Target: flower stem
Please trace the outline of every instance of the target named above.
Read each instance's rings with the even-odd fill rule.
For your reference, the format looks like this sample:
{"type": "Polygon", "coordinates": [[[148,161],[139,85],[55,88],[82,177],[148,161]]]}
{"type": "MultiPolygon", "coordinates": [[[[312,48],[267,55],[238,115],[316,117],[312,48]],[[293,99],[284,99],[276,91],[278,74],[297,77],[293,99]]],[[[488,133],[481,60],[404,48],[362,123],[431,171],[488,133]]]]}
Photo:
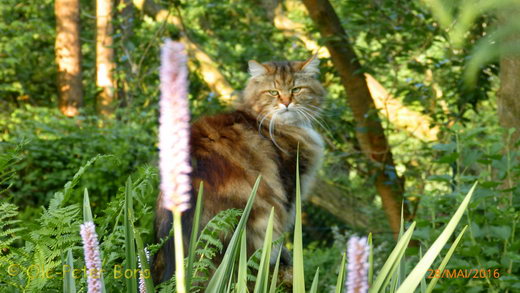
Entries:
{"type": "Polygon", "coordinates": [[[173,213],[174,219],[174,232],[175,250],[176,272],[176,288],[178,293],[186,293],[185,280],[184,262],[183,241],[181,219],[181,212],[177,211],[173,213]]]}

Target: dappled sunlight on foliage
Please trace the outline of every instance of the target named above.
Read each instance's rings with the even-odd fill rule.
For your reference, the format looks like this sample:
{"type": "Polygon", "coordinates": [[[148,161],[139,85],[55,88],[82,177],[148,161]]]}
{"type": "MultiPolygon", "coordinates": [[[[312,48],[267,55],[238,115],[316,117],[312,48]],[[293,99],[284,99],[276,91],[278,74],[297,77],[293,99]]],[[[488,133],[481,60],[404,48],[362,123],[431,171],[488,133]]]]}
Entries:
{"type": "MultiPolygon", "coordinates": [[[[31,276],[31,266],[40,265],[55,273],[68,263],[80,269],[85,265],[79,228],[84,221],[86,191],[98,237],[107,292],[121,292],[140,275],[130,275],[131,282],[120,274],[146,248],[153,256],[170,238],[154,239],[154,219],[158,186],[159,49],[165,38],[182,41],[188,51],[188,98],[191,120],[232,110],[248,80],[248,61],[305,60],[318,52],[320,80],[327,92],[314,128],[323,136],[325,148],[322,166],[317,172],[316,188],[302,204],[301,231],[285,233],[283,239],[272,239],[272,254],[239,255],[245,242],[239,229],[244,210],[224,210],[200,230],[191,259],[192,292],[203,292],[208,284],[234,292],[248,288],[252,293],[258,277],[265,291],[270,288],[280,244],[294,256],[303,258],[302,272],[298,267],[298,286],[322,292],[335,292],[343,267],[339,267],[351,236],[371,236],[373,283],[383,270],[380,292],[395,292],[443,231],[472,186],[478,182],[463,216],[422,280],[420,292],[430,292],[426,287],[453,243],[457,243],[444,269],[450,272],[478,270],[480,277],[438,278],[433,292],[516,292],[520,290],[520,96],[519,24],[515,17],[520,9],[514,0],[478,0],[348,1],[331,0],[330,4],[347,36],[323,37],[322,29],[302,2],[325,3],[329,1],[219,1],[209,0],[151,1],[115,1],[113,20],[115,100],[110,118],[102,116],[96,106],[102,89],[96,87],[95,1],[80,0],[82,104],[75,117],[65,117],[58,109],[59,100],[55,46],[56,18],[53,0],[3,0],[0,4],[0,291],[62,292],[63,279],[31,276]],[[346,87],[345,71],[329,43],[340,40],[345,47],[351,46],[360,66],[351,74],[378,85],[380,98],[360,116],[352,109],[357,96],[346,87]],[[394,213],[394,226],[385,211],[388,204],[381,194],[381,185],[404,196],[404,222],[398,235],[399,212],[394,213]],[[386,149],[369,153],[360,137],[374,130],[359,126],[372,118],[381,125],[386,149]],[[234,233],[233,249],[225,261],[230,267],[218,269],[234,233]],[[391,267],[386,263],[400,238],[401,242],[391,267]],[[210,83],[219,78],[220,86],[210,83]],[[377,180],[382,173],[386,181],[377,180]],[[228,277],[225,283],[217,278],[228,277]]],[[[69,280],[82,293],[88,288],[85,274],[69,280]]],[[[174,292],[174,278],[154,288],[159,292],[174,292]]],[[[280,271],[276,292],[292,292],[280,271]]],[[[369,97],[377,98],[372,86],[369,97]]]]}

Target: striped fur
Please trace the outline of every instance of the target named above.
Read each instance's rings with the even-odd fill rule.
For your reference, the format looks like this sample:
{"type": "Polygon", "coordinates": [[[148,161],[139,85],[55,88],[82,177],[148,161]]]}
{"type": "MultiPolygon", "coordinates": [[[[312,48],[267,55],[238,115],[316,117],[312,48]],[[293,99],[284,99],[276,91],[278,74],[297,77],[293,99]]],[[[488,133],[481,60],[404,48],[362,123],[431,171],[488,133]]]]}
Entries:
{"type": "MultiPolygon", "coordinates": [[[[220,211],[232,208],[243,209],[257,177],[262,174],[262,181],[247,225],[249,254],[261,247],[271,207],[275,208],[274,238],[279,237],[292,226],[294,218],[295,183],[297,150],[299,145],[300,167],[302,194],[305,197],[312,185],[315,173],[321,164],[323,144],[320,136],[312,127],[313,120],[319,113],[320,107],[325,91],[315,76],[317,72],[317,59],[312,58],[303,62],[272,62],[261,64],[250,61],[250,72],[252,76],[248,82],[241,101],[236,110],[229,113],[202,118],[193,124],[191,132],[192,182],[194,195],[200,182],[204,181],[204,202],[201,225],[205,224],[220,211]]],[[[153,267],[153,277],[156,282],[167,280],[174,273],[173,241],[168,241],[155,257],[153,267]]],[[[171,213],[159,206],[156,217],[156,237],[160,239],[166,236],[170,231],[172,218],[171,213]]],[[[183,216],[186,248],[191,230],[191,210],[183,216]]]]}

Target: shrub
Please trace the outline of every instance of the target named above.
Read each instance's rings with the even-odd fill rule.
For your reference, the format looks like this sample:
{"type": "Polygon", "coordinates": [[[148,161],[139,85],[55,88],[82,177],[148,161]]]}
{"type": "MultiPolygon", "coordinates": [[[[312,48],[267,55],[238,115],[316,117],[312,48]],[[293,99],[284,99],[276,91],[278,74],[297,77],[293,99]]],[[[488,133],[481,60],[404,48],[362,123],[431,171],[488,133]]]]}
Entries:
{"type": "MultiPolygon", "coordinates": [[[[102,121],[93,116],[80,116],[76,118],[65,118],[56,110],[28,106],[24,109],[16,110],[6,120],[0,120],[1,139],[7,143],[0,144],[0,153],[20,146],[20,153],[23,158],[15,167],[15,173],[9,182],[13,185],[8,192],[15,204],[37,206],[46,205],[52,196],[74,173],[82,165],[91,158],[99,154],[108,155],[94,164],[92,172],[85,174],[79,185],[87,188],[91,191],[93,203],[97,205],[100,200],[104,201],[115,196],[119,187],[123,185],[128,175],[136,171],[138,167],[153,162],[155,147],[155,135],[149,131],[152,127],[139,121],[132,120],[141,118],[134,114],[132,118],[127,117],[123,120],[102,121]]],[[[81,193],[77,192],[74,197],[79,200],[81,193]]]]}

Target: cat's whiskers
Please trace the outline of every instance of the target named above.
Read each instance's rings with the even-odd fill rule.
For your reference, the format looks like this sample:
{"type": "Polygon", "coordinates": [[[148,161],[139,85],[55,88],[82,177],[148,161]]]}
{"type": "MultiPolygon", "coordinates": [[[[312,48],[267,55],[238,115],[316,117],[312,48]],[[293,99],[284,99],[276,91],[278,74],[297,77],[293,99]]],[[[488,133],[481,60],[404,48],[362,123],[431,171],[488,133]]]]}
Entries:
{"type": "Polygon", "coordinates": [[[321,118],[321,113],[319,113],[310,109],[305,109],[303,110],[312,113],[314,113],[314,115],[311,115],[314,119],[320,126],[324,130],[330,134],[330,128],[326,121],[325,120],[321,118]]]}
{"type": "Polygon", "coordinates": [[[257,121],[260,116],[262,116],[262,118],[259,122],[258,124],[258,128],[259,134],[263,135],[262,134],[261,130],[263,122],[270,116],[273,117],[271,116],[280,110],[275,109],[270,111],[264,115],[263,116],[261,112],[257,117],[257,121]]]}
{"type": "Polygon", "coordinates": [[[309,117],[325,131],[330,133],[330,129],[325,125],[323,124],[326,124],[325,121],[324,121],[320,119],[319,118],[320,113],[311,109],[309,109],[305,107],[300,106],[296,106],[295,109],[297,109],[304,113],[306,113],[308,117],[309,117]]]}
{"type": "Polygon", "coordinates": [[[257,121],[260,116],[262,116],[262,118],[261,119],[258,124],[258,130],[261,135],[261,129],[263,122],[268,116],[271,112],[268,113],[264,115],[263,114],[263,117],[261,113],[257,116],[257,121]]]}
{"type": "Polygon", "coordinates": [[[287,151],[280,147],[277,143],[273,133],[274,133],[275,124],[276,116],[281,112],[286,110],[275,110],[271,112],[274,112],[271,119],[270,118],[269,127],[269,134],[272,141],[275,146],[282,151],[282,152],[287,153],[287,151]]]}
{"type": "Polygon", "coordinates": [[[312,122],[310,118],[307,116],[310,115],[302,111],[298,108],[294,108],[294,109],[296,112],[298,114],[306,120],[307,121],[303,123],[308,127],[310,127],[312,126],[312,122]]]}
{"type": "Polygon", "coordinates": [[[321,113],[323,109],[317,106],[309,104],[305,105],[313,108],[316,110],[314,111],[316,111],[321,114],[321,113]]]}

